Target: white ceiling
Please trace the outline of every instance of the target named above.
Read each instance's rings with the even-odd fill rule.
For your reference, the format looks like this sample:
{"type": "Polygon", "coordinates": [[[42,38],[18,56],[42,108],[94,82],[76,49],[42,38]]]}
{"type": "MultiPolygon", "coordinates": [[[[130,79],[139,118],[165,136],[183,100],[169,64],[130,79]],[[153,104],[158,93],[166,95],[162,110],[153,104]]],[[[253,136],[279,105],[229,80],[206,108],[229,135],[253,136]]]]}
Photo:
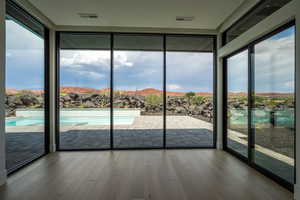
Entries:
{"type": "Polygon", "coordinates": [[[29,0],[31,3],[57,25],[88,26],[106,26],[129,27],[144,27],[167,28],[187,28],[210,29],[216,29],[235,9],[239,7],[244,0],[29,0]],[[78,13],[96,13],[100,17],[97,19],[88,19],[80,18],[78,13]],[[178,22],[175,20],[176,16],[195,16],[194,20],[190,22],[178,22]]]}

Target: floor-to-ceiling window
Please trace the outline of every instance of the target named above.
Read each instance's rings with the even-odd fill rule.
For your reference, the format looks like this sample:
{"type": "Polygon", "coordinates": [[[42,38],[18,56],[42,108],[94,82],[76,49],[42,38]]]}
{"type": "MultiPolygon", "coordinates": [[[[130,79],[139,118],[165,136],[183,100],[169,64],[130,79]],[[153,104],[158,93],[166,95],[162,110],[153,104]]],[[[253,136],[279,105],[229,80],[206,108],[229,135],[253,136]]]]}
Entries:
{"type": "Polygon", "coordinates": [[[245,157],[248,157],[248,49],[232,56],[227,59],[226,69],[227,73],[227,136],[227,147],[245,157]]]}
{"type": "Polygon", "coordinates": [[[249,45],[247,50],[226,58],[227,84],[227,105],[224,110],[227,110],[227,129],[226,148],[231,150],[245,157],[251,165],[267,174],[291,189],[294,183],[295,157],[295,95],[295,28],[294,23],[289,23],[268,35],[249,45]],[[250,146],[250,151],[246,148],[250,146]]]}
{"type": "Polygon", "coordinates": [[[114,93],[113,102],[114,108],[113,112],[114,116],[113,126],[114,144],[114,148],[154,148],[163,147],[163,50],[163,37],[160,35],[156,36],[150,35],[118,34],[114,36],[114,46],[113,85],[114,93]]]}
{"type": "Polygon", "coordinates": [[[59,144],[60,149],[105,149],[110,148],[110,126],[111,122],[110,99],[110,73],[111,69],[110,58],[110,34],[64,33],[60,34],[59,66],[59,105],[60,109],[59,116],[60,129],[59,134],[59,144]]]}
{"type": "Polygon", "coordinates": [[[254,45],[253,79],[254,79],[253,93],[252,122],[254,142],[254,163],[263,168],[277,175],[290,183],[294,183],[294,159],[295,117],[295,66],[295,27],[292,26],[254,45]]]}
{"type": "Polygon", "coordinates": [[[186,148],[215,147],[214,126],[214,77],[215,73],[214,64],[214,58],[215,36],[149,34],[119,33],[93,33],[71,32],[60,32],[57,37],[58,43],[58,70],[59,75],[57,96],[59,113],[58,149],[64,150],[85,149],[109,149],[160,148],[176,148],[181,147],[186,148]]]}
{"type": "Polygon", "coordinates": [[[47,125],[47,91],[45,77],[47,69],[46,54],[47,30],[38,22],[12,2],[8,1],[7,4],[6,29],[6,83],[5,112],[6,166],[9,173],[46,153],[47,125]]]}
{"type": "Polygon", "coordinates": [[[214,47],[214,42],[213,38],[190,36],[183,36],[171,35],[166,37],[166,96],[167,100],[166,105],[166,147],[182,147],[186,148],[193,147],[213,147],[214,143],[213,125],[214,107],[213,99],[214,79],[214,55],[213,51],[214,47]]]}

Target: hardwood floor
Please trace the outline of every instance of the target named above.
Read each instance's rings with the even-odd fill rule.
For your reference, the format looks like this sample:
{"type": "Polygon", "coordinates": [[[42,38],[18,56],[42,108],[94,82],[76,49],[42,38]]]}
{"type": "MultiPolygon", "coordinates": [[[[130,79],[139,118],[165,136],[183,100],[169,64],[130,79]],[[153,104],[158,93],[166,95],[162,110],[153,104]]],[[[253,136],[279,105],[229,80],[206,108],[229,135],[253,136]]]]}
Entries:
{"type": "Polygon", "coordinates": [[[9,177],[7,185],[0,187],[0,200],[7,200],[119,200],[188,200],[281,200],[292,199],[293,194],[278,185],[249,167],[229,154],[219,150],[146,150],[142,151],[134,150],[132,151],[103,151],[81,152],[61,152],[50,154],[9,177]]]}

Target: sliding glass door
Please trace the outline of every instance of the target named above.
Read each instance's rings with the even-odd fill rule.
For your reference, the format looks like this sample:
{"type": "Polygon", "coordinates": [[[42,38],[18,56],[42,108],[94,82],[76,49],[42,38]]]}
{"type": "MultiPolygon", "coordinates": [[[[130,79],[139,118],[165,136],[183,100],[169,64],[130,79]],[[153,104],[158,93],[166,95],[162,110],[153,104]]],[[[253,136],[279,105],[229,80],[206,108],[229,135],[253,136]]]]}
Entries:
{"type": "Polygon", "coordinates": [[[59,105],[60,109],[59,116],[60,129],[59,134],[59,139],[60,149],[66,150],[69,149],[105,149],[110,148],[110,128],[111,122],[110,99],[110,42],[110,34],[95,34],[73,33],[62,33],[60,36],[60,49],[59,56],[60,60],[59,77],[60,82],[59,93],[59,105]]]}
{"type": "Polygon", "coordinates": [[[213,50],[214,46],[214,42],[213,38],[192,36],[167,36],[166,41],[166,96],[167,100],[166,107],[166,147],[181,147],[185,148],[202,147],[213,147],[214,145],[213,123],[214,109],[213,97],[214,75],[214,55],[213,50]]]}
{"type": "Polygon", "coordinates": [[[294,170],[295,171],[295,109],[295,27],[293,22],[282,27],[265,37],[248,46],[247,50],[238,53],[231,56],[226,59],[227,83],[227,105],[224,110],[227,110],[227,130],[225,148],[243,157],[253,166],[291,189],[295,178],[294,170]]]}
{"type": "Polygon", "coordinates": [[[227,136],[226,140],[227,147],[240,155],[248,158],[248,141],[249,137],[248,128],[248,83],[248,49],[241,52],[232,56],[227,59],[226,67],[227,75],[227,136]]]}
{"type": "Polygon", "coordinates": [[[163,36],[123,34],[114,35],[114,46],[113,85],[114,92],[113,103],[114,107],[113,112],[114,118],[113,125],[113,136],[114,148],[163,148],[163,50],[163,36]]]}
{"type": "Polygon", "coordinates": [[[295,51],[295,27],[293,26],[278,33],[260,42],[254,46],[254,61],[253,65],[254,71],[254,89],[253,98],[254,104],[252,110],[252,123],[254,138],[254,143],[255,147],[253,152],[254,156],[254,163],[263,168],[277,175],[281,178],[290,183],[294,183],[294,171],[295,157],[294,152],[295,148],[294,144],[295,136],[295,51]]]}
{"type": "Polygon", "coordinates": [[[47,52],[47,29],[36,21],[28,14],[19,9],[14,3],[7,1],[6,32],[6,80],[5,113],[6,167],[9,173],[17,169],[43,155],[47,152],[46,148],[47,134],[48,129],[47,124],[48,105],[47,100],[48,91],[46,85],[47,65],[45,52],[47,52]]]}

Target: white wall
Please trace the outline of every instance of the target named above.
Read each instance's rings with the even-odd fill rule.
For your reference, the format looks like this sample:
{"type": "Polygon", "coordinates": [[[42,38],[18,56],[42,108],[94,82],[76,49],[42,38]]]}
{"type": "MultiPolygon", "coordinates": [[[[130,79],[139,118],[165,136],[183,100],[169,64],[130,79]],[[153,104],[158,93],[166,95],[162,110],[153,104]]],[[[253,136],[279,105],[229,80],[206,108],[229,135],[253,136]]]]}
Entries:
{"type": "Polygon", "coordinates": [[[4,106],[5,86],[5,0],[0,0],[0,98],[0,128],[0,185],[4,184],[6,180],[5,159],[5,111],[4,106]]]}

